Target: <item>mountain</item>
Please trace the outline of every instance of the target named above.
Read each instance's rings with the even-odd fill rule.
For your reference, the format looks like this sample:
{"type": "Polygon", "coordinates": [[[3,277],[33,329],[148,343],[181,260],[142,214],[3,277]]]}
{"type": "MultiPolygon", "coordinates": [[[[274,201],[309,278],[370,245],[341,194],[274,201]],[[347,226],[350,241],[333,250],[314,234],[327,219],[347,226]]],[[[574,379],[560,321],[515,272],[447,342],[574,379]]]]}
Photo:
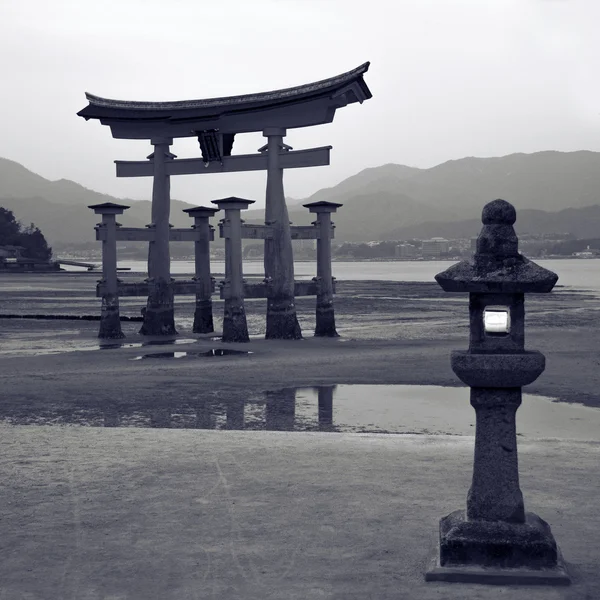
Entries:
{"type": "MultiPolygon", "coordinates": [[[[59,249],[62,245],[90,242],[95,240],[94,226],[101,219],[86,207],[97,203],[113,202],[130,206],[117,220],[124,225],[134,227],[143,227],[150,222],[151,202],[118,198],[91,190],[69,180],[50,181],[30,171],[20,164],[0,157],[0,206],[11,210],[17,219],[26,224],[33,222],[42,230],[50,246],[59,249]]],[[[171,200],[171,223],[176,227],[189,227],[193,221],[182,210],[195,205],[175,200],[171,200]]]]}
{"type": "Polygon", "coordinates": [[[299,202],[304,203],[322,201],[329,201],[333,202],[358,195],[373,195],[380,192],[393,193],[408,179],[421,172],[421,169],[391,163],[377,167],[364,169],[357,174],[346,179],[334,187],[326,188],[318,191],[307,199],[299,202]]]}
{"type": "MultiPolygon", "coordinates": [[[[546,232],[568,231],[588,237],[595,226],[594,205],[600,204],[600,153],[587,151],[569,152],[544,151],[532,154],[516,154],[495,158],[467,158],[452,160],[428,169],[391,164],[365,169],[332,187],[323,189],[302,200],[288,198],[290,220],[299,225],[311,223],[315,218],[302,205],[310,202],[329,201],[343,204],[334,217],[337,241],[363,241],[417,237],[467,237],[478,234],[480,211],[484,204],[495,198],[503,198],[514,204],[518,211],[517,231],[523,232],[525,227],[546,232]],[[541,211],[537,216],[532,213],[530,220],[529,211],[541,211]],[[571,212],[566,209],[586,209],[571,212]]],[[[142,227],[150,221],[150,202],[121,199],[98,193],[69,180],[50,181],[7,159],[0,159],[0,205],[13,211],[17,219],[26,223],[35,222],[54,248],[64,244],[94,241],[93,227],[99,220],[86,205],[110,201],[132,206],[118,221],[126,226],[142,227]]],[[[192,220],[180,211],[193,205],[172,200],[171,223],[177,227],[188,227],[192,220]]],[[[244,211],[244,219],[248,222],[264,223],[264,210],[244,211]]]]}
{"type": "Polygon", "coordinates": [[[420,172],[405,182],[402,191],[419,201],[454,207],[463,214],[465,210],[478,209],[491,199],[506,198],[520,210],[525,208],[554,211],[570,207],[586,207],[600,202],[600,153],[587,151],[568,152],[545,151],[531,154],[514,154],[497,158],[466,158],[450,161],[420,172]]]}
{"type": "MultiPolygon", "coordinates": [[[[518,210],[515,230],[518,235],[533,234],[564,233],[570,233],[581,239],[598,237],[600,230],[600,205],[579,208],[570,208],[555,212],[527,209],[518,210]]],[[[480,217],[472,219],[453,222],[430,222],[393,229],[382,235],[383,239],[393,240],[420,239],[429,239],[435,237],[442,237],[449,239],[469,238],[477,236],[481,230],[482,225],[480,217]]]]}
{"type": "MultiPolygon", "coordinates": [[[[382,232],[388,230],[390,222],[401,222],[407,224],[417,224],[429,219],[450,220],[454,217],[453,210],[418,201],[398,190],[403,182],[419,173],[421,169],[393,164],[388,164],[374,168],[368,168],[332,187],[320,190],[308,198],[287,205],[290,219],[296,225],[310,224],[316,217],[301,205],[313,202],[326,201],[339,203],[344,205],[332,216],[336,226],[336,239],[343,241],[361,241],[379,239],[382,232]]],[[[244,212],[245,221],[256,223],[264,222],[264,212],[259,210],[244,212]]]]}

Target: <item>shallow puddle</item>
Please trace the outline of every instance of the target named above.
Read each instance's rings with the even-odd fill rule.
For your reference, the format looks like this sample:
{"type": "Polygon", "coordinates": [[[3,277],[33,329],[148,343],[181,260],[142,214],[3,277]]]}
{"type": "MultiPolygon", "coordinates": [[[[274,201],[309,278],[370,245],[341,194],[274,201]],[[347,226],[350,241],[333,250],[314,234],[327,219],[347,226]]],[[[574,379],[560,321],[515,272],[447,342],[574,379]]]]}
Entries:
{"type": "Polygon", "coordinates": [[[250,351],[243,351],[227,349],[213,349],[206,351],[180,351],[156,353],[151,353],[137,356],[129,360],[158,359],[172,359],[187,358],[220,356],[241,355],[249,355],[254,353],[250,351]]]}
{"type": "MultiPolygon", "coordinates": [[[[109,401],[83,400],[77,403],[55,402],[35,407],[24,402],[0,407],[0,422],[15,425],[79,425],[99,427],[118,427],[308,431],[414,434],[474,435],[475,414],[469,402],[469,388],[455,387],[392,385],[329,385],[254,392],[245,391],[231,392],[216,391],[185,401],[170,399],[167,390],[160,398],[141,402],[128,402],[126,398],[109,401]]],[[[550,398],[524,394],[522,404],[517,413],[517,432],[522,439],[555,438],[585,441],[600,441],[600,409],[558,402],[550,398]]],[[[190,354],[175,352],[166,354],[190,354]]]]}

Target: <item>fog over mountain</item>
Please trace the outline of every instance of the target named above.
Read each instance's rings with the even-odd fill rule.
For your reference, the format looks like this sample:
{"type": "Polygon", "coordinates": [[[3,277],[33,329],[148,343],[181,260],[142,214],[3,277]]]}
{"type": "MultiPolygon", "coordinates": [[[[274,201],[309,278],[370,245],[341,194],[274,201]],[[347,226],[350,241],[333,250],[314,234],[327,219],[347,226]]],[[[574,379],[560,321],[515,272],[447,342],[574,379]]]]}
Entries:
{"type": "MultiPolygon", "coordinates": [[[[596,235],[600,222],[600,192],[600,153],[584,151],[566,153],[546,151],[532,154],[515,154],[498,158],[466,158],[447,162],[429,169],[421,169],[393,164],[365,169],[332,187],[322,189],[304,200],[288,199],[290,220],[297,224],[309,224],[314,218],[301,204],[318,201],[328,201],[344,204],[334,216],[337,241],[360,241],[435,237],[470,237],[480,230],[480,210],[486,202],[499,197],[510,201],[518,210],[517,230],[522,233],[572,232],[580,238],[596,235]]],[[[150,201],[129,200],[98,193],[69,180],[50,181],[30,171],[22,165],[7,159],[0,159],[0,205],[13,211],[18,220],[39,225],[52,247],[94,241],[94,226],[99,219],[87,205],[111,201],[131,206],[119,220],[125,226],[144,227],[150,220],[150,201]]],[[[176,227],[191,226],[191,220],[182,210],[193,205],[172,199],[171,222],[176,227]]],[[[245,211],[244,218],[249,222],[264,222],[264,210],[245,211]]]]}

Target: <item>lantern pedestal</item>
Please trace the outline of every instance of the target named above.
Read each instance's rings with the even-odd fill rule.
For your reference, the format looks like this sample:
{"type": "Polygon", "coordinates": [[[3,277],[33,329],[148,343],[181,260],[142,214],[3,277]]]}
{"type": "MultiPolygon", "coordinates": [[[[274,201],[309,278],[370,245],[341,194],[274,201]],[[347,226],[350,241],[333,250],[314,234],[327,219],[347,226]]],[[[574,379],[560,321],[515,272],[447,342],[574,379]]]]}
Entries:
{"type": "Polygon", "coordinates": [[[569,585],[570,581],[549,525],[534,513],[525,513],[525,523],[513,523],[498,521],[468,520],[464,510],[457,510],[440,520],[439,541],[425,576],[427,581],[436,581],[495,584],[500,585],[529,585],[533,584],[554,585],[569,585]]]}

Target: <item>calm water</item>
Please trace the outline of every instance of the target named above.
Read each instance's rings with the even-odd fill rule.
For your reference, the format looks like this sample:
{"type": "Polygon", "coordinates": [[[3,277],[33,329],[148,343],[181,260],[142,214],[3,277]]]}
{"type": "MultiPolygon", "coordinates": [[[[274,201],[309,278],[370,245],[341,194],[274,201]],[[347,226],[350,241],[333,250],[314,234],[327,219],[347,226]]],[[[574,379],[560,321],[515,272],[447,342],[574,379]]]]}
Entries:
{"type": "MultiPolygon", "coordinates": [[[[291,388],[262,392],[236,394],[229,397],[225,394],[207,394],[203,397],[195,397],[186,402],[170,400],[167,393],[158,401],[138,403],[121,403],[104,399],[75,403],[52,399],[40,406],[30,406],[25,403],[0,405],[0,423],[14,425],[73,425],[115,427],[274,430],[451,435],[475,435],[475,413],[470,405],[468,388],[406,385],[330,385],[307,388],[291,388]]],[[[557,402],[550,398],[523,394],[523,402],[517,414],[517,432],[523,438],[553,438],[600,442],[600,409],[557,402]]]]}
{"type": "MultiPolygon", "coordinates": [[[[421,282],[434,281],[434,275],[444,270],[457,261],[416,261],[356,262],[333,262],[333,275],[340,280],[367,280],[421,282]]],[[[568,259],[566,260],[536,260],[538,264],[557,273],[559,277],[558,285],[593,290],[600,293],[600,259],[568,259]]],[[[316,275],[316,262],[299,262],[295,264],[296,279],[310,279],[316,275]]],[[[244,274],[249,277],[261,277],[265,274],[262,260],[246,261],[244,263],[244,274]]],[[[172,275],[191,274],[194,270],[194,261],[176,261],[172,263],[172,275]]],[[[128,268],[132,271],[145,273],[147,269],[146,261],[121,261],[118,266],[128,268]]],[[[212,261],[211,268],[214,273],[220,274],[224,273],[224,261],[212,261]]]]}

